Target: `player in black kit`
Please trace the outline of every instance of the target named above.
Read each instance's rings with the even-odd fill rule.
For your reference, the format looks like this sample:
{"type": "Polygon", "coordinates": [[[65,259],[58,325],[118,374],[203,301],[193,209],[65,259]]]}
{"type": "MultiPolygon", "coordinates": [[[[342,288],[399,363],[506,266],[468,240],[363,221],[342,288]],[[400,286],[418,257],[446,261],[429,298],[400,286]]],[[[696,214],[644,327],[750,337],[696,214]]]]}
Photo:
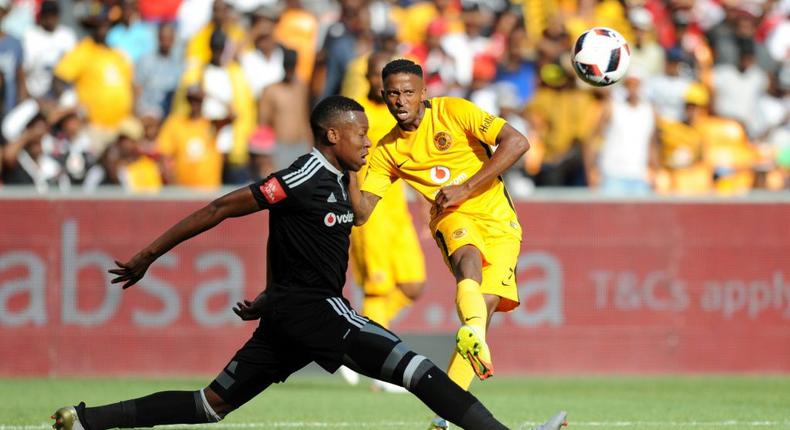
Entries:
{"type": "Polygon", "coordinates": [[[348,261],[349,237],[353,221],[346,171],[357,171],[364,163],[370,143],[367,138],[368,124],[363,108],[356,101],[340,96],[332,96],[320,102],[314,109],[310,118],[316,149],[296,160],[289,168],[275,173],[259,182],[221,197],[177,223],[126,263],[115,262],[119,268],[110,270],[117,277],[111,282],[130,287],[143,277],[150,264],[178,244],[217,225],[226,218],[243,216],[265,209],[270,210],[266,290],[254,300],[238,303],[234,310],[244,320],[260,319],[260,324],[251,337],[207,388],[196,391],[166,391],[99,407],[71,406],[61,408],[54,413],[55,430],[92,430],[217,422],[274,383],[282,382],[293,373],[313,361],[332,373],[343,364],[367,376],[404,386],[419,398],[436,413],[465,429],[506,429],[475,397],[459,387],[428,359],[410,350],[396,335],[355,312],[342,295],[348,261]]]}

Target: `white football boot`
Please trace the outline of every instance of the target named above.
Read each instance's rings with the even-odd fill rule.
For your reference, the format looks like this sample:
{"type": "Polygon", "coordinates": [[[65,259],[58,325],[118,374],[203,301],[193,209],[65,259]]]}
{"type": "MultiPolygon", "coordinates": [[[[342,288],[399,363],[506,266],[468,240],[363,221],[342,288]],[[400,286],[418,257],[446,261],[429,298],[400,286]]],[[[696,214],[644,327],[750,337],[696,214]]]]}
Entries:
{"type": "Polygon", "coordinates": [[[531,428],[534,430],[559,430],[568,425],[567,418],[567,411],[560,411],[544,423],[539,426],[531,428]]]}

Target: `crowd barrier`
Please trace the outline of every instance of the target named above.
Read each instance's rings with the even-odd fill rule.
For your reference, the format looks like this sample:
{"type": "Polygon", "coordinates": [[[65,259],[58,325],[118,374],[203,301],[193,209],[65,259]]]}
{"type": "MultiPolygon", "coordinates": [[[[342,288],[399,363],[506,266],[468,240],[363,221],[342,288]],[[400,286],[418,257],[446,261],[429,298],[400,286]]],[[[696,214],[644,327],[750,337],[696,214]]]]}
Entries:
{"type": "MultiPolygon", "coordinates": [[[[524,240],[516,275],[523,304],[511,313],[496,316],[489,339],[499,373],[585,373],[790,372],[790,203],[768,201],[606,200],[584,199],[536,199],[515,204],[524,228],[524,240]]],[[[178,219],[204,204],[209,198],[20,198],[0,197],[0,375],[186,375],[215,373],[246,339],[256,325],[239,321],[230,308],[238,300],[254,297],[265,284],[267,213],[231,220],[176,248],[156,262],[138,285],[126,291],[109,284],[114,259],[124,261],[178,219]]],[[[396,331],[417,334],[450,334],[457,326],[453,281],[432,238],[422,237],[428,272],[426,294],[393,324],[396,331]]],[[[354,287],[347,287],[346,293],[353,298],[354,287]]]]}

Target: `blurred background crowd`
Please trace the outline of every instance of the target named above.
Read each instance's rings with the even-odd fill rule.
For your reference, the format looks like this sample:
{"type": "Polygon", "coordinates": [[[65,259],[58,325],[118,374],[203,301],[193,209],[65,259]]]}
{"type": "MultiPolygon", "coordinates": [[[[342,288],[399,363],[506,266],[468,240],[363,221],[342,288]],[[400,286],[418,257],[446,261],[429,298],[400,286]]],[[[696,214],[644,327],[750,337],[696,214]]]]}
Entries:
{"type": "Polygon", "coordinates": [[[790,187],[790,0],[432,0],[284,0],[0,0],[0,150],[0,186],[33,185],[38,191],[95,190],[108,184],[133,192],[155,192],[169,185],[213,191],[223,185],[244,184],[282,168],[310,148],[309,107],[331,93],[366,98],[369,87],[368,58],[373,51],[416,60],[424,67],[428,96],[452,95],[468,98],[489,112],[500,115],[530,138],[532,150],[505,175],[511,192],[521,197],[542,186],[591,187],[613,195],[666,194],[739,194],[754,189],[782,190],[790,187]],[[615,28],[628,40],[632,57],[627,77],[611,88],[594,88],[577,80],[571,68],[574,39],[594,25],[615,28]]]}

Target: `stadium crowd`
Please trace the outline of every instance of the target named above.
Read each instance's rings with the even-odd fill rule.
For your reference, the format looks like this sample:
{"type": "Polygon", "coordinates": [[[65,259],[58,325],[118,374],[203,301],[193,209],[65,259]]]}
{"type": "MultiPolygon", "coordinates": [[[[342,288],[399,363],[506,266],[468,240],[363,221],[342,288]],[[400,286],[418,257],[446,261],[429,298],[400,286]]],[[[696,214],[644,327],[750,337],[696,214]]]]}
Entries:
{"type": "Polygon", "coordinates": [[[790,188],[790,0],[432,0],[283,0],[0,0],[1,186],[32,185],[41,192],[73,189],[89,191],[113,184],[131,192],[155,192],[168,185],[213,190],[224,184],[243,184],[284,167],[310,147],[309,107],[331,93],[357,98],[367,97],[367,58],[373,50],[413,59],[423,65],[429,96],[451,95],[468,98],[485,110],[503,117],[531,140],[532,150],[505,175],[511,192],[521,197],[538,186],[594,187],[611,194],[738,194],[755,188],[777,190],[790,188]],[[626,79],[611,88],[593,88],[577,79],[570,64],[575,39],[593,25],[616,29],[629,41],[632,62],[626,79]]]}

